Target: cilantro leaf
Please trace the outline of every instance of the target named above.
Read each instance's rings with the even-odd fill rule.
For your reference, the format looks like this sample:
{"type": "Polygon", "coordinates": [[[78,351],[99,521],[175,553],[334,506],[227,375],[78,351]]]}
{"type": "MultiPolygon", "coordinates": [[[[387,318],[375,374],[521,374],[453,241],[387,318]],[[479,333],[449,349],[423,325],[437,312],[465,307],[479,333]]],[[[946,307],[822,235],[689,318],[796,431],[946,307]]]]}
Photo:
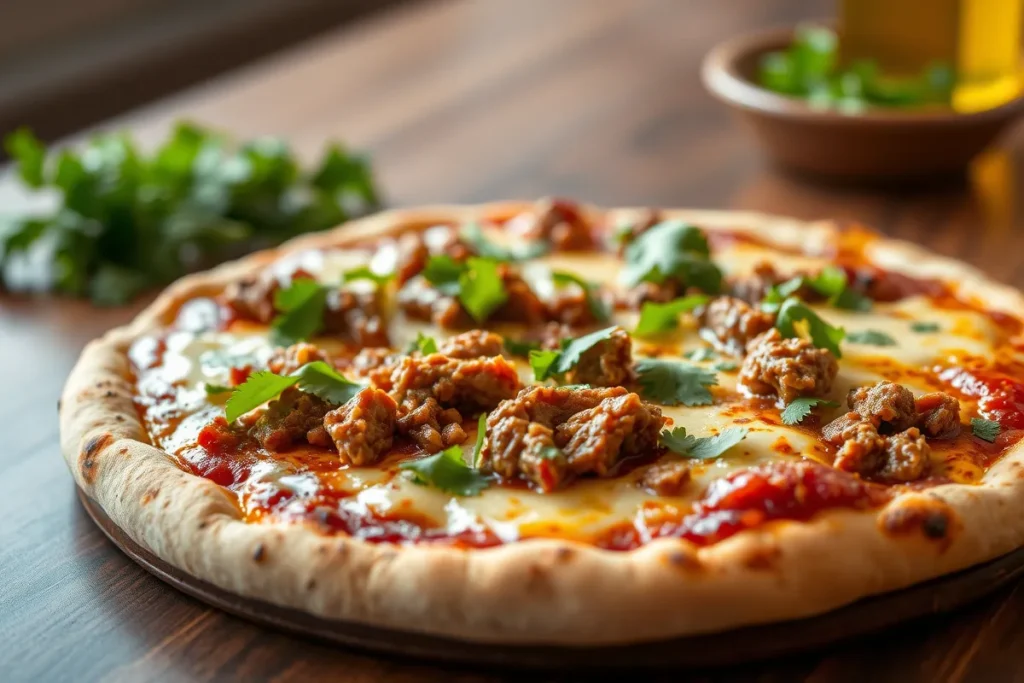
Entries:
{"type": "Polygon", "coordinates": [[[503,346],[510,355],[521,357],[528,357],[531,351],[540,350],[540,344],[536,342],[523,340],[515,340],[507,337],[503,339],[503,346]]]}
{"type": "Polygon", "coordinates": [[[220,394],[228,393],[232,391],[231,387],[206,382],[202,385],[207,396],[214,396],[220,394]]]}
{"type": "Polygon", "coordinates": [[[704,295],[690,295],[666,303],[644,302],[642,306],[639,320],[633,334],[642,337],[647,337],[666,332],[677,328],[679,324],[679,317],[682,313],[690,311],[706,303],[710,297],[704,295]]]}
{"type": "Polygon", "coordinates": [[[801,322],[805,323],[812,343],[816,346],[831,351],[836,358],[841,358],[841,353],[839,345],[846,336],[844,328],[829,325],[796,297],[789,297],[779,306],[776,322],[776,327],[783,336],[789,338],[798,336],[796,324],[801,322]]]}
{"type": "Polygon", "coordinates": [[[706,347],[699,347],[684,354],[684,357],[695,362],[703,362],[712,360],[718,356],[713,349],[706,347]]]}
{"type": "Polygon", "coordinates": [[[591,333],[575,339],[566,344],[560,352],[551,369],[553,374],[562,375],[573,369],[578,363],[582,355],[598,344],[610,338],[614,332],[620,328],[613,326],[591,333]]]}
{"type": "Polygon", "coordinates": [[[978,418],[971,418],[972,433],[980,439],[990,442],[994,442],[1003,429],[999,422],[978,418]]]}
{"type": "Polygon", "coordinates": [[[813,397],[801,397],[794,400],[785,407],[781,414],[782,422],[787,425],[794,425],[798,424],[809,415],[813,407],[820,405],[830,407],[836,407],[840,404],[834,401],[813,397]]]}
{"type": "Polygon", "coordinates": [[[330,403],[343,405],[365,387],[361,384],[353,383],[324,361],[315,361],[302,366],[287,376],[278,375],[268,370],[251,373],[244,383],[234,388],[226,403],[226,420],[230,422],[271,400],[287,388],[297,385],[304,391],[311,393],[330,403]]]}
{"type": "Polygon", "coordinates": [[[542,240],[538,240],[508,247],[496,243],[488,239],[478,223],[467,223],[460,232],[460,238],[470,246],[476,254],[482,257],[502,261],[523,261],[533,259],[543,255],[549,250],[548,244],[542,240]]]}
{"type": "Polygon", "coordinates": [[[417,332],[417,337],[414,343],[414,347],[424,355],[428,355],[438,353],[438,347],[436,342],[432,337],[425,335],[421,332],[417,332]]]}
{"type": "Polygon", "coordinates": [[[318,360],[301,366],[292,376],[296,377],[298,385],[301,390],[315,395],[329,403],[339,405],[346,403],[366,387],[364,385],[353,382],[344,377],[334,368],[325,362],[318,360]]]}
{"type": "Polygon", "coordinates": [[[431,256],[423,271],[423,277],[445,295],[457,297],[464,308],[479,324],[507,301],[508,297],[503,280],[498,271],[498,264],[494,259],[472,257],[461,263],[446,255],[431,256]]]}
{"type": "Polygon", "coordinates": [[[327,300],[327,289],[314,280],[307,278],[297,278],[286,288],[276,291],[274,297],[275,308],[282,312],[272,320],[270,332],[272,342],[281,346],[287,346],[310,338],[322,329],[324,313],[327,300]]]}
{"type": "Polygon", "coordinates": [[[553,271],[552,280],[556,286],[576,285],[584,292],[588,307],[595,319],[600,322],[605,322],[610,318],[611,312],[606,304],[600,297],[599,286],[586,281],[574,274],[562,271],[553,271]]]}
{"type": "Polygon", "coordinates": [[[456,296],[459,292],[459,280],[462,273],[465,268],[464,264],[459,262],[447,255],[434,255],[429,258],[422,272],[423,277],[440,291],[450,296],[456,296]]]}
{"type": "Polygon", "coordinates": [[[712,368],[717,371],[722,372],[731,372],[737,370],[738,366],[734,361],[722,360],[724,361],[717,361],[712,364],[712,368]]]}
{"type": "Polygon", "coordinates": [[[712,404],[713,398],[707,387],[717,385],[717,379],[713,371],[693,365],[676,361],[645,358],[636,362],[636,369],[643,396],[655,402],[665,405],[674,405],[699,406],[712,404]]]}
{"type": "Polygon", "coordinates": [[[625,252],[625,261],[621,276],[625,285],[631,287],[645,281],[660,283],[670,279],[689,286],[693,286],[713,295],[721,290],[722,272],[710,261],[710,250],[705,236],[698,228],[677,220],[669,220],[656,225],[638,236],[627,245],[625,252]]]}
{"type": "Polygon", "coordinates": [[[803,276],[799,276],[768,288],[762,301],[762,307],[766,304],[780,304],[787,298],[791,296],[795,296],[800,289],[806,285],[806,280],[803,276]]]}
{"type": "Polygon", "coordinates": [[[537,381],[543,381],[549,378],[553,374],[552,368],[562,353],[556,350],[547,350],[535,349],[529,351],[528,360],[537,381]]]}
{"type": "Polygon", "coordinates": [[[938,332],[941,328],[940,324],[933,322],[915,322],[910,325],[911,330],[917,333],[929,333],[938,332]]]}
{"type": "Polygon", "coordinates": [[[473,454],[473,459],[474,467],[479,469],[483,463],[483,448],[486,436],[486,422],[487,414],[483,413],[478,417],[477,431],[473,454]]]}
{"type": "Polygon", "coordinates": [[[850,342],[868,345],[883,346],[897,346],[896,340],[886,333],[875,330],[866,330],[864,331],[856,331],[847,333],[846,340],[850,342]]]}
{"type": "Polygon", "coordinates": [[[455,495],[464,496],[476,496],[490,485],[492,478],[465,464],[461,446],[455,445],[434,455],[404,462],[399,465],[400,469],[412,472],[415,482],[422,485],[430,486],[455,495]]]}
{"type": "Polygon", "coordinates": [[[226,418],[229,423],[274,398],[286,389],[298,383],[298,377],[290,375],[286,376],[278,375],[268,370],[251,373],[246,381],[234,389],[226,404],[226,418]]]}
{"type": "Polygon", "coordinates": [[[705,460],[712,459],[719,457],[746,438],[749,430],[745,428],[731,427],[725,429],[717,435],[710,437],[695,437],[691,435],[687,435],[684,427],[679,427],[673,430],[662,432],[659,441],[662,446],[679,455],[689,458],[705,460]]]}
{"type": "Polygon", "coordinates": [[[395,273],[381,274],[372,270],[367,266],[362,266],[346,271],[342,275],[342,282],[346,283],[359,280],[368,280],[373,282],[379,287],[386,284],[395,277],[395,273]]]}

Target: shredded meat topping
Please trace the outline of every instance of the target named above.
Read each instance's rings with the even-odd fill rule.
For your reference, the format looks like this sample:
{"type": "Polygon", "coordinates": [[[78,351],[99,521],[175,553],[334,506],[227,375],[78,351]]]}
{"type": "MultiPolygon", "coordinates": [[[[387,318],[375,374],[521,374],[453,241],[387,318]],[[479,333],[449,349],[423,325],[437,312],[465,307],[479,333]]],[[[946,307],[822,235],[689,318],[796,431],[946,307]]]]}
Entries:
{"type": "Polygon", "coordinates": [[[327,413],[323,419],[323,424],[343,463],[361,466],[373,464],[392,447],[398,405],[385,391],[370,387],[363,390],[347,403],[327,413]]]}
{"type": "Polygon", "coordinates": [[[838,418],[824,427],[822,439],[838,447],[834,466],[838,469],[859,474],[864,477],[889,482],[905,482],[919,479],[927,470],[931,450],[918,429],[914,427],[886,436],[879,434],[877,426],[858,412],[852,411],[838,418]]]}
{"type": "Polygon", "coordinates": [[[942,392],[933,392],[922,396],[916,400],[917,419],[916,426],[929,438],[949,439],[958,436],[961,430],[959,399],[942,392]]]}
{"type": "Polygon", "coordinates": [[[487,418],[487,435],[481,455],[486,466],[506,478],[521,476],[547,492],[559,487],[570,477],[587,473],[608,476],[623,458],[650,452],[655,448],[664,421],[659,408],[644,402],[636,395],[621,387],[594,389],[576,389],[533,386],[523,390],[514,398],[502,402],[487,418]]]}
{"type": "Polygon", "coordinates": [[[837,360],[830,351],[816,347],[807,340],[796,338],[784,339],[776,329],[772,329],[751,342],[740,372],[739,383],[754,395],[778,395],[786,404],[801,396],[824,396],[831,388],[838,369],[837,360]]]}
{"type": "Polygon", "coordinates": [[[250,277],[228,284],[223,295],[225,303],[242,319],[268,324],[273,320],[277,313],[274,304],[274,294],[295,279],[307,278],[312,279],[313,275],[301,269],[297,269],[289,275],[280,277],[270,269],[256,276],[250,277]]]}
{"type": "Polygon", "coordinates": [[[496,334],[485,330],[476,329],[453,336],[442,342],[438,346],[438,352],[451,358],[462,359],[469,359],[499,356],[503,351],[503,338],[496,334]]]}
{"type": "Polygon", "coordinates": [[[633,377],[632,343],[629,334],[620,328],[616,328],[609,338],[596,344],[581,355],[576,367],[567,375],[571,383],[586,384],[597,386],[618,386],[629,383],[633,377]]]}
{"type": "Polygon", "coordinates": [[[378,293],[357,293],[345,290],[335,289],[328,293],[327,303],[324,313],[324,330],[326,334],[339,336],[359,347],[385,346],[389,344],[386,325],[381,312],[381,303],[378,293]]]}
{"type": "Polygon", "coordinates": [[[883,381],[871,386],[852,389],[846,400],[850,408],[874,424],[883,435],[902,431],[913,425],[917,417],[917,410],[912,392],[904,386],[887,381],[883,381]]]}
{"type": "Polygon", "coordinates": [[[300,342],[286,348],[276,348],[268,361],[268,369],[277,374],[283,375],[292,373],[304,365],[316,361],[332,362],[327,353],[314,344],[304,342],[300,342]]]}
{"type": "Polygon", "coordinates": [[[703,325],[702,334],[711,344],[720,350],[736,356],[742,356],[750,342],[756,337],[772,328],[775,322],[773,315],[754,308],[741,299],[726,296],[714,298],[704,309],[700,317],[703,325]]]}
{"type": "Polygon", "coordinates": [[[772,264],[768,262],[759,262],[750,274],[729,278],[726,285],[727,291],[734,297],[750,304],[755,305],[761,302],[770,288],[783,282],[787,279],[777,272],[772,264]]]}
{"type": "Polygon", "coordinates": [[[304,440],[315,445],[332,445],[323,426],[323,420],[330,407],[327,403],[314,395],[303,392],[293,386],[284,390],[278,399],[270,402],[265,412],[256,420],[250,431],[263,447],[272,452],[281,452],[304,440]]]}
{"type": "Polygon", "coordinates": [[[596,243],[591,227],[576,205],[570,201],[551,199],[539,202],[535,210],[535,220],[524,232],[524,236],[528,239],[544,240],[550,243],[554,249],[561,251],[579,251],[593,249],[596,243]]]}
{"type": "Polygon", "coordinates": [[[659,495],[666,496],[679,496],[691,479],[691,472],[689,464],[679,459],[672,459],[660,462],[645,470],[640,482],[643,487],[659,495]]]}

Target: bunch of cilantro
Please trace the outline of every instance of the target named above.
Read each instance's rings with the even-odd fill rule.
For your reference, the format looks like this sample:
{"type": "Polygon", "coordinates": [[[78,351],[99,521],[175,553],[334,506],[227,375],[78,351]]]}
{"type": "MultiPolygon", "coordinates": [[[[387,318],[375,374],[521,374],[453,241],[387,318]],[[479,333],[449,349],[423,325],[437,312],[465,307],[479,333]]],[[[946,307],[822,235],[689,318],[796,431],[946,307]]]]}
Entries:
{"type": "Polygon", "coordinates": [[[314,170],[303,170],[286,144],[278,139],[257,139],[236,147],[222,136],[192,124],[180,123],[160,148],[148,156],[140,152],[126,133],[105,133],[93,138],[82,149],[64,149],[52,155],[26,128],[10,134],[4,142],[22,182],[31,190],[52,195],[54,207],[46,212],[0,218],[0,285],[10,290],[24,288],[24,275],[44,278],[33,287],[73,296],[86,296],[99,306],[125,303],[142,291],[165,284],[184,274],[258,248],[272,246],[298,234],[325,229],[377,208],[380,202],[367,161],[331,144],[314,170]]]}

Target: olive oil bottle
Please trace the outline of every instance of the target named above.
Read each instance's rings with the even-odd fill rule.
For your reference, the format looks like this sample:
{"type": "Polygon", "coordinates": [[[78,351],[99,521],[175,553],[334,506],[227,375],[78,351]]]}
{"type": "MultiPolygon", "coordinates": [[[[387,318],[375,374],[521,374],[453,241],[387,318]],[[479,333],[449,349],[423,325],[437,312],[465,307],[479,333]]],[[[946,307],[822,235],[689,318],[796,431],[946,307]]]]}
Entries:
{"type": "Polygon", "coordinates": [[[870,61],[876,64],[884,78],[894,81],[915,78],[937,66],[946,67],[953,75],[954,83],[948,104],[958,111],[973,112],[997,106],[1021,94],[1021,37],[1023,0],[842,0],[839,21],[841,61],[846,65],[861,61],[870,61]]]}

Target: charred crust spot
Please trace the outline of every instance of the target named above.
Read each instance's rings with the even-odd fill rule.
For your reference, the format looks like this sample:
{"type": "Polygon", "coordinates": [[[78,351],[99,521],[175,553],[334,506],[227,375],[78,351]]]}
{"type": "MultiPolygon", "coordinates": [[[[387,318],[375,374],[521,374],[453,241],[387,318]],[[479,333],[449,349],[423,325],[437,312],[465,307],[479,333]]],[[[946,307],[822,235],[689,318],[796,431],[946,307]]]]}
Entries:
{"type": "Polygon", "coordinates": [[[108,391],[104,392],[104,397],[107,398],[112,398],[115,396],[115,392],[111,390],[106,390],[108,391]]]}
{"type": "Polygon", "coordinates": [[[888,510],[883,515],[880,521],[883,530],[890,535],[903,535],[918,533],[930,540],[949,542],[956,526],[955,513],[941,501],[913,501],[888,510]]]}
{"type": "Polygon", "coordinates": [[[258,543],[254,549],[252,556],[254,561],[258,563],[263,562],[266,556],[266,551],[265,547],[263,543],[258,543]]]}
{"type": "Polygon", "coordinates": [[[125,417],[119,414],[114,416],[115,421],[121,422],[125,421],[125,417]]]}
{"type": "Polygon", "coordinates": [[[927,537],[938,540],[945,538],[949,528],[949,520],[945,515],[939,514],[931,514],[926,517],[922,524],[922,530],[927,537]]]}
{"type": "Polygon", "coordinates": [[[306,590],[311,592],[317,587],[317,583],[315,578],[310,578],[306,584],[306,590]]]}
{"type": "Polygon", "coordinates": [[[58,399],[57,402],[57,410],[60,411],[62,407],[62,403],[61,399],[58,399]]]}
{"type": "Polygon", "coordinates": [[[576,552],[571,548],[567,546],[559,546],[555,552],[555,559],[559,562],[566,562],[572,559],[576,552]]]}
{"type": "Polygon", "coordinates": [[[328,550],[328,548],[326,545],[322,545],[317,547],[317,553],[321,555],[327,554],[328,550]]]}
{"type": "Polygon", "coordinates": [[[761,547],[753,550],[744,560],[744,565],[748,568],[754,570],[770,570],[776,567],[778,559],[781,555],[781,551],[776,547],[761,547]]]}
{"type": "Polygon", "coordinates": [[[693,571],[703,570],[703,566],[700,560],[695,554],[681,550],[675,550],[668,553],[666,558],[669,564],[673,566],[684,570],[693,571]]]}
{"type": "Polygon", "coordinates": [[[105,448],[113,441],[113,436],[105,432],[89,438],[82,447],[79,460],[80,471],[83,478],[87,483],[92,483],[95,476],[96,460],[101,451],[105,448]]]}
{"type": "Polygon", "coordinates": [[[197,526],[197,528],[201,530],[206,528],[208,524],[208,522],[204,520],[205,521],[200,521],[197,526]]]}

